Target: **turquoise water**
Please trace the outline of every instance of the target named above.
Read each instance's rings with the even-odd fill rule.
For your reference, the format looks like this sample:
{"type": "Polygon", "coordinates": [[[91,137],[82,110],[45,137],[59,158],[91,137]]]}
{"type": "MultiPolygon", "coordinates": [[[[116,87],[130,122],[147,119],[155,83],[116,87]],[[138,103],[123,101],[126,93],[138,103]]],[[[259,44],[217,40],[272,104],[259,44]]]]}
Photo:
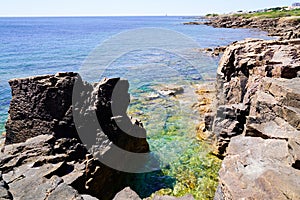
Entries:
{"type": "MultiPolygon", "coordinates": [[[[178,32],[193,40],[197,47],[184,50],[180,45],[176,46],[177,50],[183,54],[176,54],[165,50],[166,47],[179,42],[175,39],[171,42],[165,38],[159,41],[160,33],[154,30],[153,35],[159,42],[162,48],[148,49],[139,49],[131,50],[113,60],[103,74],[90,79],[89,81],[98,81],[102,76],[113,77],[120,77],[128,79],[130,83],[131,104],[129,110],[129,114],[141,119],[147,131],[147,138],[152,152],[158,155],[161,160],[162,171],[157,174],[150,174],[140,177],[134,181],[141,183],[132,186],[138,191],[140,195],[145,197],[162,188],[158,193],[180,196],[190,192],[198,199],[208,199],[212,198],[217,181],[217,173],[220,162],[210,154],[210,146],[195,140],[195,128],[200,118],[199,114],[191,108],[192,104],[197,102],[197,98],[194,93],[194,84],[202,82],[214,77],[219,59],[211,57],[200,52],[198,48],[213,47],[226,45],[234,41],[250,37],[261,38],[267,38],[264,32],[245,29],[217,29],[206,26],[186,26],[181,23],[191,20],[184,17],[68,17],[58,18],[0,18],[0,36],[1,40],[0,51],[0,133],[5,131],[4,126],[11,97],[9,85],[7,81],[12,78],[55,73],[59,71],[69,71],[82,72],[82,66],[90,53],[103,42],[111,40],[116,35],[130,30],[142,28],[162,28],[178,32]],[[182,88],[184,93],[174,96],[165,95],[160,92],[167,86],[171,88],[182,88]],[[180,55],[185,55],[185,59],[180,55]]],[[[116,44],[119,49],[126,48],[126,43],[121,41],[116,44]]],[[[144,39],[143,43],[147,44],[150,40],[144,39]]],[[[89,73],[93,73],[93,69],[88,69],[89,73]]],[[[135,40],[134,35],[131,40],[135,40]]]]}

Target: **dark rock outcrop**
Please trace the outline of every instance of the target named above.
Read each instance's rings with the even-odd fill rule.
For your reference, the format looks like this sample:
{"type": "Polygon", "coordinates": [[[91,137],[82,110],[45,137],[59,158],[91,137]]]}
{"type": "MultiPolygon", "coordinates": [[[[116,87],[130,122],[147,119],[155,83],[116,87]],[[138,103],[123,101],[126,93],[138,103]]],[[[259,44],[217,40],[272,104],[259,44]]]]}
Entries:
{"type": "Polygon", "coordinates": [[[6,137],[5,144],[9,144],[21,142],[25,142],[29,138],[39,135],[46,134],[64,135],[66,137],[73,138],[77,136],[75,126],[72,120],[72,94],[75,80],[77,79],[77,74],[73,73],[59,73],[54,76],[52,75],[41,76],[19,79],[14,79],[9,81],[12,92],[12,99],[10,104],[9,115],[6,125],[6,137]]]}
{"type": "Polygon", "coordinates": [[[300,79],[299,75],[300,67],[299,51],[300,47],[300,40],[273,41],[253,40],[246,40],[234,43],[227,48],[220,62],[217,75],[218,104],[217,113],[214,120],[212,131],[216,137],[216,144],[219,156],[225,156],[220,172],[220,182],[214,199],[300,199],[299,185],[300,175],[299,159],[300,151],[299,145],[300,137],[300,79]]]}
{"type": "Polygon", "coordinates": [[[182,23],[185,25],[200,25],[204,23],[202,22],[192,21],[194,22],[188,22],[182,23]]]}
{"type": "MultiPolygon", "coordinates": [[[[113,144],[129,152],[142,153],[149,153],[149,147],[145,137],[146,132],[138,120],[133,120],[126,115],[126,110],[129,103],[128,81],[118,79],[106,79],[93,85],[82,81],[79,75],[74,73],[57,73],[59,74],[11,80],[12,96],[7,124],[6,141],[0,156],[0,192],[1,198],[14,199],[112,199],[116,193],[126,186],[126,178],[131,175],[101,163],[95,156],[109,157],[113,144]],[[93,125],[97,120],[100,125],[101,129],[96,129],[93,125]],[[76,88],[75,96],[73,93],[76,88]]],[[[121,166],[132,161],[123,156],[117,163],[121,166]]],[[[140,163],[141,167],[146,163],[140,163]]]]}

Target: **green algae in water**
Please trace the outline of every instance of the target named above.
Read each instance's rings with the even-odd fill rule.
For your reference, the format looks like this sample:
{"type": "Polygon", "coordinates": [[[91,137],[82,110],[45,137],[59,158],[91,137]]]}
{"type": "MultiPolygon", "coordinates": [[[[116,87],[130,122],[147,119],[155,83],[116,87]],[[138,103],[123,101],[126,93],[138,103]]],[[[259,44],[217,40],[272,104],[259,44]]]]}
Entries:
{"type": "Polygon", "coordinates": [[[161,97],[145,100],[147,94],[156,92],[149,86],[147,86],[130,93],[135,94],[135,98],[129,109],[129,114],[136,116],[141,119],[147,131],[147,140],[150,146],[151,151],[158,155],[161,161],[161,171],[138,175],[133,186],[130,186],[143,198],[147,197],[152,194],[180,196],[191,194],[197,199],[213,199],[218,183],[218,172],[221,164],[221,160],[209,153],[212,151],[211,146],[204,142],[196,140],[196,125],[199,121],[191,119],[191,115],[198,115],[193,113],[191,106],[192,102],[187,106],[183,107],[177,103],[180,98],[168,97],[161,97]]]}
{"type": "Polygon", "coordinates": [[[176,183],[173,190],[161,190],[156,193],[159,194],[165,194],[177,196],[182,196],[186,194],[192,194],[197,199],[213,199],[215,191],[218,184],[218,172],[221,162],[219,159],[212,155],[208,151],[209,147],[205,144],[194,140],[192,144],[187,151],[183,152],[179,159],[169,164],[171,168],[162,170],[164,174],[176,178],[176,183]]]}

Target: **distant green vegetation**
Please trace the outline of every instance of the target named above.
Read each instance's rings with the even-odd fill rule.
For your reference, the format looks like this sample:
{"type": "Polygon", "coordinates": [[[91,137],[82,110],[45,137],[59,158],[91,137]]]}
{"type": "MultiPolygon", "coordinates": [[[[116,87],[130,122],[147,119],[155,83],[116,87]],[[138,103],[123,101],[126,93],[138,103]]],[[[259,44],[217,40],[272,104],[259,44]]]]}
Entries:
{"type": "Polygon", "coordinates": [[[215,17],[219,15],[215,13],[214,13],[210,14],[207,14],[206,17],[215,17]]]}
{"type": "Polygon", "coordinates": [[[278,18],[285,17],[296,16],[300,16],[300,9],[286,10],[283,8],[276,7],[278,8],[273,8],[266,10],[268,11],[257,12],[247,13],[233,14],[236,16],[240,16],[246,18],[251,18],[255,17],[262,18],[278,18]]]}

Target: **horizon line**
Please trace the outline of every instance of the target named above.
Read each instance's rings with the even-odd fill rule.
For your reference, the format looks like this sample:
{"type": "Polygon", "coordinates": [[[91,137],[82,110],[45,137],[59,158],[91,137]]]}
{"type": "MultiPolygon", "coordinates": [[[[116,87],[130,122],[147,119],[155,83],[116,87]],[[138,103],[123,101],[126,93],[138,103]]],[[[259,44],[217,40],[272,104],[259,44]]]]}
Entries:
{"type": "Polygon", "coordinates": [[[5,15],[1,16],[0,14],[0,18],[8,18],[27,17],[31,18],[40,17],[192,17],[203,16],[206,14],[197,14],[199,15],[193,14],[188,14],[176,15],[169,14],[165,15],[18,15],[5,15]]]}

